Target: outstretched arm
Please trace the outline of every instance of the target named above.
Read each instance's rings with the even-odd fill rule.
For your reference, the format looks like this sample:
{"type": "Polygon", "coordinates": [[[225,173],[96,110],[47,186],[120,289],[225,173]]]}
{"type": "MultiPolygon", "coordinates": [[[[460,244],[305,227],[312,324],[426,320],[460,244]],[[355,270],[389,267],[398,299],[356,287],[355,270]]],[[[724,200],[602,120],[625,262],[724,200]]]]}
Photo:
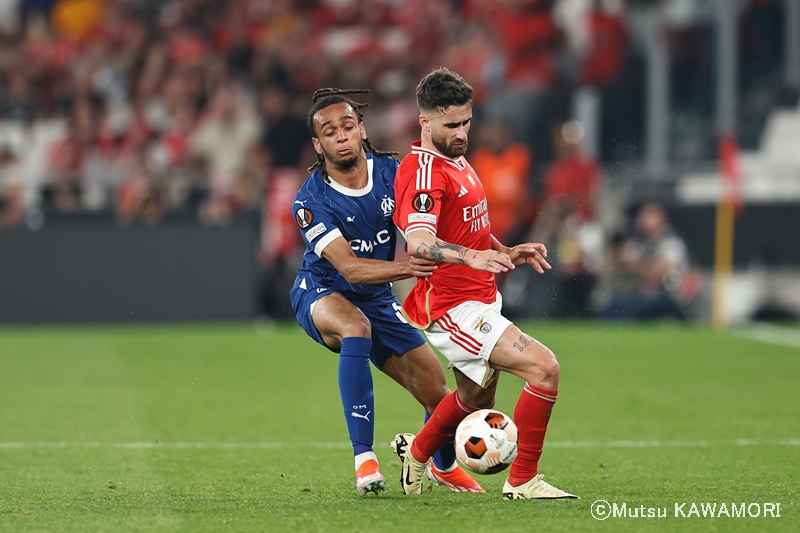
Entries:
{"type": "Polygon", "coordinates": [[[429,277],[438,267],[433,263],[424,259],[413,257],[407,261],[386,261],[363,258],[358,257],[343,237],[337,237],[326,246],[322,252],[323,257],[330,262],[345,279],[349,284],[359,284],[376,285],[413,277],[429,277]]]}
{"type": "Polygon", "coordinates": [[[501,243],[492,235],[491,237],[492,249],[503,252],[509,256],[514,265],[529,264],[539,273],[544,274],[544,268],[548,270],[552,268],[546,260],[547,254],[547,250],[544,244],[538,243],[527,243],[518,245],[512,248],[507,247],[501,243]]]}
{"type": "Polygon", "coordinates": [[[482,270],[497,273],[514,269],[514,264],[506,253],[495,250],[474,250],[458,245],[445,242],[425,230],[416,230],[406,235],[409,254],[415,257],[441,263],[464,264],[476,270],[482,270]]]}

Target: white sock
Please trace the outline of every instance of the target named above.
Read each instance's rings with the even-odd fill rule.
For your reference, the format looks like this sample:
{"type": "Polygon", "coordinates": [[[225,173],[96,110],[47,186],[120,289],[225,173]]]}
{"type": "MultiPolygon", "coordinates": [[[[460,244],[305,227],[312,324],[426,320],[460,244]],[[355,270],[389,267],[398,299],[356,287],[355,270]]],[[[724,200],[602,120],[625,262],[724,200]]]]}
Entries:
{"type": "Polygon", "coordinates": [[[368,451],[370,452],[365,452],[355,456],[355,466],[356,472],[366,461],[371,460],[378,462],[376,455],[373,451],[368,451]]]}

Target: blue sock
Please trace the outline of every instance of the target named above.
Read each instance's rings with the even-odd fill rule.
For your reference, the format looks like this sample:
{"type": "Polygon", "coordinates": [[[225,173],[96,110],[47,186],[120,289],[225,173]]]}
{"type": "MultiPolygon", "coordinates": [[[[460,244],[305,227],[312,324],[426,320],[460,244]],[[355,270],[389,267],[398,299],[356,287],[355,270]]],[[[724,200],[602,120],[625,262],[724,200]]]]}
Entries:
{"type": "MultiPolygon", "coordinates": [[[[454,447],[454,437],[449,439],[437,450],[433,456],[433,462],[437,469],[441,470],[445,470],[451,467],[455,463],[456,457],[454,447]]],[[[426,424],[431,415],[426,412],[424,420],[426,424]]]]}
{"type": "Polygon", "coordinates": [[[369,359],[369,355],[371,347],[371,339],[359,337],[348,337],[342,339],[339,359],[338,374],[339,387],[348,433],[356,456],[372,450],[374,431],[374,400],[373,383],[369,359]]]}

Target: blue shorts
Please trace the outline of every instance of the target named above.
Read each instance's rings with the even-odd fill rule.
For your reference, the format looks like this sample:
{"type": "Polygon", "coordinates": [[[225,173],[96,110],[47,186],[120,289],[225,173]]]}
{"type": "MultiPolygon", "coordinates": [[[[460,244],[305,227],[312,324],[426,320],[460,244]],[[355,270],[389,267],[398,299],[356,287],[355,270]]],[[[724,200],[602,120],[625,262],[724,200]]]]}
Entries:
{"type": "MultiPolygon", "coordinates": [[[[400,313],[400,303],[392,291],[388,289],[376,297],[358,298],[339,292],[363,312],[371,324],[372,342],[370,358],[375,366],[380,370],[390,356],[402,354],[417,348],[426,342],[421,333],[407,323],[400,313]]],[[[300,289],[296,282],[290,293],[291,301],[298,323],[308,335],[320,344],[330,349],[323,341],[313,322],[311,313],[312,305],[321,298],[338,291],[310,289],[300,289]]]]}

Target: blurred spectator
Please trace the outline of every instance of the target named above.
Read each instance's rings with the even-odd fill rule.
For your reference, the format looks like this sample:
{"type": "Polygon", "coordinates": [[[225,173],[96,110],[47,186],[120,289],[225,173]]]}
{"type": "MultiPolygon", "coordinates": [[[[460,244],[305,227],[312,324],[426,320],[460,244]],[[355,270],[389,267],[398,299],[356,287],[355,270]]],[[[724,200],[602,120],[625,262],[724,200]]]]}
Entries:
{"type": "Polygon", "coordinates": [[[452,40],[442,53],[442,65],[461,74],[474,90],[474,105],[479,106],[484,105],[490,93],[490,87],[499,85],[502,81],[499,77],[500,73],[496,67],[502,63],[502,51],[500,45],[482,25],[473,22],[466,25],[457,37],[452,40]]]}
{"type": "Polygon", "coordinates": [[[640,208],[635,219],[635,235],[629,239],[617,238],[611,251],[605,282],[606,290],[610,291],[610,300],[602,311],[602,317],[612,319],[653,319],[669,317],[685,319],[688,306],[698,295],[700,290],[700,275],[691,268],[685,243],[673,230],[664,209],[656,203],[647,203],[640,208]]]}
{"type": "Polygon", "coordinates": [[[574,76],[580,84],[598,86],[608,84],[616,78],[622,67],[627,54],[628,32],[622,16],[623,4],[622,0],[559,0],[553,10],[554,20],[565,30],[566,40],[569,45],[577,65],[577,71],[574,76]]]}
{"type": "Polygon", "coordinates": [[[550,92],[559,75],[557,57],[563,42],[563,33],[553,20],[551,10],[554,0],[511,0],[507,2],[493,3],[497,8],[489,19],[493,24],[493,30],[502,46],[504,57],[504,73],[503,84],[494,91],[487,102],[487,113],[490,118],[499,119],[510,125],[513,138],[528,145],[540,160],[549,150],[548,132],[552,114],[560,112],[559,106],[552,101],[554,95],[550,92]]]}
{"type": "Polygon", "coordinates": [[[30,123],[41,110],[43,103],[37,95],[35,89],[31,86],[23,73],[19,72],[13,72],[7,86],[0,91],[0,117],[3,119],[17,121],[23,123],[30,123]]]}
{"type": "Polygon", "coordinates": [[[44,208],[65,212],[75,212],[82,208],[81,200],[87,163],[91,152],[96,149],[98,143],[97,130],[97,113],[92,100],[84,98],[77,101],[74,105],[73,113],[69,121],[67,134],[65,138],[53,144],[49,152],[47,175],[47,183],[44,188],[43,199],[44,208]]]}
{"type": "Polygon", "coordinates": [[[506,2],[505,9],[498,13],[497,25],[507,58],[506,81],[513,89],[532,94],[550,85],[556,76],[556,62],[553,53],[554,48],[560,45],[563,36],[553,19],[551,12],[553,0],[511,0],[506,2]]]}
{"type": "Polygon", "coordinates": [[[6,147],[0,153],[0,228],[14,225],[20,222],[24,215],[23,189],[21,185],[11,178],[10,174],[14,171],[9,170],[14,160],[14,155],[6,147]]]}
{"type": "Polygon", "coordinates": [[[261,140],[265,159],[264,167],[268,172],[268,177],[264,176],[266,191],[262,203],[262,229],[259,259],[262,269],[261,292],[261,312],[274,318],[290,318],[293,314],[287,291],[280,290],[295,277],[289,261],[301,250],[292,208],[292,201],[305,176],[307,167],[314,159],[310,133],[304,121],[294,111],[290,96],[278,86],[270,86],[261,93],[260,106],[265,122],[261,140]]]}
{"type": "Polygon", "coordinates": [[[530,214],[531,208],[528,191],[528,184],[531,161],[531,152],[524,144],[512,143],[507,125],[493,121],[478,126],[476,134],[477,147],[470,157],[471,163],[483,183],[488,203],[492,212],[491,222],[493,235],[503,243],[520,241],[519,236],[526,233],[531,220],[530,214]]]}
{"type": "Polygon", "coordinates": [[[207,223],[225,223],[234,212],[254,199],[249,197],[250,189],[245,182],[245,169],[249,152],[257,145],[260,129],[260,124],[257,116],[238,85],[233,83],[226,83],[217,89],[210,107],[189,140],[190,154],[207,164],[209,197],[203,206],[201,215],[207,223]]]}
{"type": "Polygon", "coordinates": [[[137,152],[129,155],[128,173],[124,180],[117,189],[117,211],[118,219],[125,225],[137,222],[152,225],[158,222],[164,214],[165,208],[163,197],[163,191],[156,185],[149,172],[145,163],[145,158],[143,152],[137,152]]]}
{"type": "Polygon", "coordinates": [[[589,48],[581,63],[579,74],[579,83],[598,86],[608,84],[614,80],[620,72],[627,55],[628,37],[626,26],[620,14],[621,8],[621,2],[617,2],[616,6],[604,10],[595,8],[589,15],[588,30],[590,43],[589,48]]]}
{"type": "Polygon", "coordinates": [[[597,192],[600,181],[600,174],[597,161],[593,157],[582,154],[580,146],[584,134],[582,124],[572,121],[558,125],[554,130],[554,140],[556,160],[550,165],[544,177],[543,190],[543,212],[552,209],[553,204],[566,204],[569,212],[575,210],[584,221],[593,220],[597,192]]]}
{"type": "Polygon", "coordinates": [[[534,226],[532,240],[549,244],[554,253],[552,257],[557,280],[555,316],[563,318],[588,316],[591,311],[590,299],[595,283],[598,266],[596,258],[602,253],[602,231],[594,219],[595,204],[599,181],[599,167],[593,158],[581,154],[580,145],[583,136],[581,124],[574,122],[567,122],[554,129],[554,141],[557,158],[549,167],[544,179],[541,211],[534,226]]]}
{"type": "Polygon", "coordinates": [[[165,202],[168,209],[179,210],[188,203],[193,192],[202,189],[201,178],[194,172],[189,150],[189,140],[195,126],[196,116],[194,106],[187,102],[180,102],[175,104],[165,122],[162,135],[150,145],[147,158],[148,168],[162,180],[165,193],[165,202]]]}

